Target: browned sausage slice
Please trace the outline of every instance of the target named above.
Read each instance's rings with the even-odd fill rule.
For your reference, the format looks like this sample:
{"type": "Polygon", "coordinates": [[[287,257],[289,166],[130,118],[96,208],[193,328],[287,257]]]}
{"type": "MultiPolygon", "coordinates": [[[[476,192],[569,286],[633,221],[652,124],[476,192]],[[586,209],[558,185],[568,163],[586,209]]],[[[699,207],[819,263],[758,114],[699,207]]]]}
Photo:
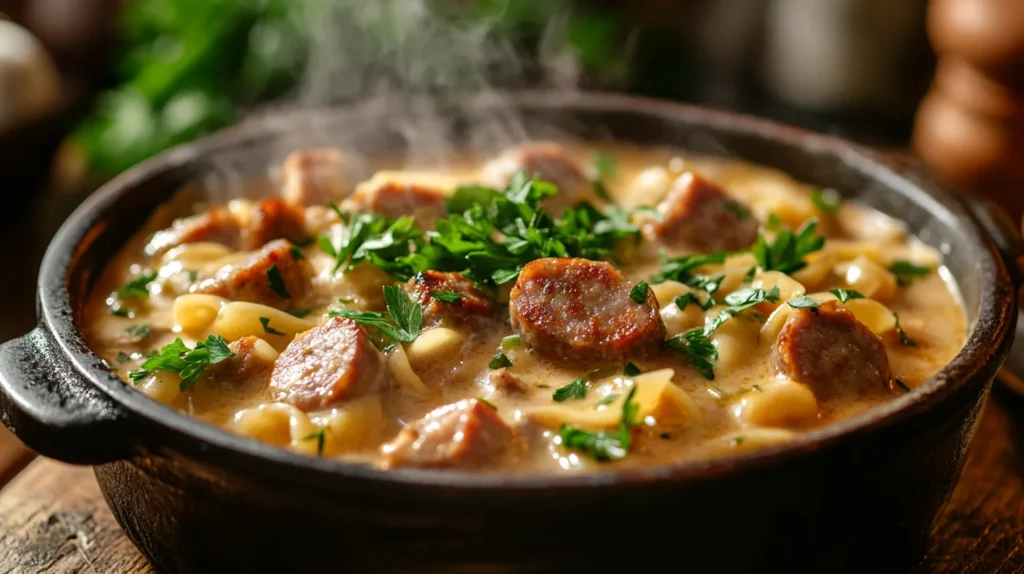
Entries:
{"type": "Polygon", "coordinates": [[[759,224],[757,219],[745,205],[729,196],[716,185],[688,171],[678,178],[666,197],[656,208],[661,219],[652,226],[654,236],[665,244],[675,247],[688,247],[703,251],[732,251],[749,247],[756,241],[759,224]]]}
{"type": "Polygon", "coordinates": [[[238,247],[242,231],[241,225],[231,212],[221,206],[199,214],[175,220],[169,228],[156,232],[144,248],[146,255],[151,256],[157,256],[176,246],[190,243],[205,242],[217,243],[234,248],[238,247]]]}
{"type": "Polygon", "coordinates": [[[535,142],[507,150],[483,167],[483,178],[489,184],[501,187],[505,186],[514,173],[521,170],[529,177],[551,182],[558,186],[559,192],[541,204],[555,215],[561,215],[565,208],[572,207],[585,200],[593,200],[593,185],[587,178],[579,165],[561,145],[551,142],[535,142]]]}
{"type": "Polygon", "coordinates": [[[490,318],[495,315],[496,307],[493,300],[470,280],[457,272],[445,272],[429,270],[415,276],[404,285],[406,292],[422,305],[424,324],[429,327],[435,327],[447,322],[459,324],[475,318],[490,318]],[[433,295],[443,292],[453,293],[459,297],[456,302],[444,302],[433,295]]]}
{"type": "Polygon", "coordinates": [[[339,202],[349,195],[350,189],[347,172],[348,168],[345,156],[340,150],[331,148],[312,148],[291,153],[282,163],[281,176],[283,183],[281,190],[281,196],[286,203],[292,206],[302,208],[314,205],[326,205],[330,202],[339,202]]]}
{"type": "Polygon", "coordinates": [[[275,240],[253,254],[240,265],[229,265],[223,268],[213,277],[204,280],[193,287],[192,292],[221,296],[236,301],[245,301],[259,303],[282,309],[288,309],[296,307],[309,290],[309,278],[313,273],[306,259],[296,259],[291,243],[285,240],[275,240]]]}
{"type": "Polygon", "coordinates": [[[255,250],[276,239],[286,239],[295,243],[302,243],[310,238],[305,228],[303,210],[287,205],[283,200],[276,198],[268,198],[260,201],[253,206],[246,224],[243,249],[248,250],[255,250]]]}
{"type": "Polygon", "coordinates": [[[408,425],[391,441],[382,445],[381,450],[384,466],[390,468],[406,466],[435,468],[454,467],[479,467],[496,461],[509,449],[514,433],[492,407],[476,399],[466,399],[433,410],[421,419],[408,425]]]}
{"type": "Polygon", "coordinates": [[[616,361],[629,357],[646,355],[655,352],[664,340],[665,328],[660,318],[658,301],[648,287],[645,301],[638,303],[631,299],[630,293],[633,286],[621,273],[608,263],[575,258],[549,258],[532,261],[523,268],[510,294],[510,311],[513,328],[518,330],[524,343],[540,354],[554,360],[569,364],[586,364],[616,361]]]}
{"type": "Polygon", "coordinates": [[[443,191],[426,185],[397,181],[386,181],[374,187],[362,187],[345,202],[343,209],[350,211],[379,213],[393,219],[411,215],[415,220],[417,226],[423,229],[432,229],[436,220],[447,215],[447,197],[443,191]]]}
{"type": "MultiPolygon", "coordinates": [[[[212,386],[223,392],[247,394],[252,392],[265,391],[274,367],[274,359],[259,350],[260,340],[254,336],[246,336],[232,342],[227,346],[235,355],[225,360],[208,366],[204,371],[199,385],[212,386]]],[[[274,349],[265,343],[261,343],[272,351],[274,349]]]]}
{"type": "Polygon", "coordinates": [[[333,317],[323,324],[303,333],[298,334],[277,359],[271,376],[270,387],[274,400],[291,404],[305,411],[320,410],[340,401],[381,389],[389,383],[390,375],[384,356],[375,348],[364,330],[349,318],[333,317]]]}
{"type": "Polygon", "coordinates": [[[822,304],[815,309],[807,308],[795,309],[784,325],[777,339],[773,360],[776,369],[797,382],[807,384],[820,400],[845,397],[861,397],[884,392],[891,387],[892,376],[885,348],[881,340],[855,318],[851,312],[833,300],[822,304]]]}

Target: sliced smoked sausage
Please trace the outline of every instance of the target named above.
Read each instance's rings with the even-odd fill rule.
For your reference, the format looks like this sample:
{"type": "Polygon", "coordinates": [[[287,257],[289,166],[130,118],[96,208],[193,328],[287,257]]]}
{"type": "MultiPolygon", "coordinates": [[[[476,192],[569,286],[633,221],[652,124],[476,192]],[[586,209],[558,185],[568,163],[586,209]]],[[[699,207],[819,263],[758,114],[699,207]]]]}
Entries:
{"type": "Polygon", "coordinates": [[[290,404],[305,411],[313,411],[326,408],[342,400],[383,388],[391,378],[384,356],[376,349],[363,329],[349,318],[333,317],[323,324],[303,333],[298,334],[277,359],[271,376],[270,387],[274,400],[290,404]]]}
{"type": "Polygon", "coordinates": [[[296,307],[309,290],[310,278],[313,272],[307,261],[301,258],[296,258],[296,252],[290,242],[278,239],[269,243],[239,265],[228,265],[217,272],[215,276],[204,280],[194,286],[192,292],[221,296],[234,301],[245,301],[259,303],[282,309],[288,309],[296,307]]]}
{"type": "Polygon", "coordinates": [[[243,238],[242,248],[246,250],[255,250],[276,239],[286,239],[294,243],[303,243],[309,239],[309,235],[305,228],[304,214],[302,210],[289,205],[279,198],[267,198],[256,203],[250,211],[243,238]]]}
{"type": "Polygon", "coordinates": [[[427,185],[398,181],[385,181],[377,185],[360,188],[342,205],[342,209],[349,211],[378,213],[393,219],[411,215],[420,229],[432,229],[436,220],[447,215],[447,197],[444,191],[427,185]]]}
{"type": "Polygon", "coordinates": [[[491,318],[495,315],[496,307],[494,300],[481,290],[470,280],[459,273],[428,270],[418,274],[408,281],[404,286],[405,291],[422,306],[424,325],[432,327],[440,326],[447,321],[457,324],[461,324],[473,319],[491,318]],[[459,298],[450,303],[441,299],[452,294],[459,298]]]}
{"type": "Polygon", "coordinates": [[[524,343],[539,354],[566,364],[587,364],[618,361],[628,357],[647,355],[656,351],[665,339],[665,328],[660,319],[659,304],[649,287],[645,299],[638,303],[630,297],[634,285],[609,263],[576,258],[549,258],[532,261],[523,268],[510,294],[510,312],[513,328],[518,330],[524,343]]]}
{"type": "Polygon", "coordinates": [[[649,226],[649,233],[663,243],[672,247],[687,247],[701,251],[732,251],[747,248],[756,241],[759,223],[748,207],[728,195],[715,184],[688,171],[676,180],[666,197],[657,207],[659,220],[649,226]]]}
{"type": "Polygon", "coordinates": [[[857,398],[885,392],[891,388],[892,376],[886,351],[882,341],[857,319],[851,312],[834,301],[828,301],[815,308],[795,309],[784,325],[776,342],[772,361],[777,371],[800,383],[808,385],[819,400],[842,398],[857,398]]]}
{"type": "Polygon", "coordinates": [[[312,148],[294,152],[285,159],[281,168],[281,178],[283,182],[281,190],[281,198],[289,205],[302,208],[314,205],[326,205],[331,202],[340,202],[350,194],[350,184],[348,180],[348,167],[345,156],[340,150],[332,148],[312,148]]]}
{"type": "Polygon", "coordinates": [[[382,445],[381,450],[384,466],[390,468],[406,466],[430,468],[461,467],[478,467],[495,461],[508,451],[514,434],[510,427],[502,420],[493,407],[476,399],[465,399],[455,403],[443,406],[432,411],[422,418],[408,425],[391,441],[382,445]]]}
{"type": "Polygon", "coordinates": [[[505,187],[513,175],[519,171],[525,172],[526,176],[554,183],[558,188],[558,193],[546,199],[542,205],[557,216],[562,214],[565,208],[572,207],[583,201],[594,199],[593,186],[580,167],[563,146],[552,142],[535,142],[507,150],[483,167],[483,178],[486,183],[499,187],[505,187]]]}
{"type": "Polygon", "coordinates": [[[190,243],[209,242],[225,245],[237,249],[242,232],[242,226],[235,216],[227,209],[222,207],[217,207],[203,213],[175,220],[169,228],[156,232],[145,246],[144,251],[150,257],[160,255],[176,246],[190,243]]]}

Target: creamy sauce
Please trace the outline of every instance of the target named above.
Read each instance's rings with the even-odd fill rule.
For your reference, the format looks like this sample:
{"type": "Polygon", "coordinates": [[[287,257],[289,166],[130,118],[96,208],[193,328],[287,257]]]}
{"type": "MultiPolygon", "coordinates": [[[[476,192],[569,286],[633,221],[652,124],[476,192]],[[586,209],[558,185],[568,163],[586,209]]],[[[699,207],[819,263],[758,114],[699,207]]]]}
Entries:
{"type": "MultiPolygon", "coordinates": [[[[569,366],[545,358],[520,341],[502,340],[514,332],[508,323],[508,286],[499,289],[499,321],[427,329],[414,341],[391,349],[386,359],[392,382],[381,390],[352,396],[309,412],[275,400],[265,380],[255,385],[216,386],[203,377],[187,391],[180,391],[180,376],[160,370],[134,383],[138,390],[189,415],[253,438],[312,455],[339,457],[374,465],[382,464],[381,445],[435,408],[467,398],[484,398],[515,435],[502,456],[473,466],[481,471],[561,473],[656,465],[679,460],[720,456],[784,442],[801,433],[862,412],[923,383],[954,357],[966,340],[966,317],[955,288],[936,251],[907,236],[901,223],[855,203],[842,203],[834,215],[811,198],[814,190],[777,171],[750,164],[626,146],[604,146],[600,151],[615,158],[616,172],[601,179],[616,202],[626,210],[659,205],[678,176],[689,170],[715,183],[751,211],[771,239],[769,223],[797,229],[811,218],[818,218],[826,246],[804,258],[808,266],[787,276],[761,269],[751,252],[735,252],[721,264],[701,268],[706,276],[723,277],[715,300],[740,289],[778,286],[781,299],[727,320],[710,336],[718,352],[714,381],[704,377],[682,353],[666,350],[652,356],[629,358],[642,374],[624,375],[624,363],[569,366]],[[855,289],[865,297],[845,304],[883,343],[895,383],[888,390],[823,400],[808,386],[778,374],[772,356],[777,335],[794,309],[785,302],[806,294],[819,303],[833,298],[830,288],[855,289]],[[626,456],[614,462],[600,462],[583,450],[566,448],[559,432],[564,423],[589,432],[617,433],[627,393],[634,384],[639,415],[626,456]],[[499,351],[509,359],[517,389],[504,388],[488,365],[499,351]],[[931,271],[898,286],[889,266],[902,259],[931,271]],[[586,397],[554,402],[554,391],[580,378],[586,378],[586,397]],[[903,343],[895,327],[894,312],[907,336],[903,343]]],[[[181,245],[152,258],[143,249],[157,230],[166,229],[176,216],[212,209],[186,194],[157,213],[104,270],[81,321],[92,348],[125,380],[147,359],[142,354],[181,339],[189,348],[213,333],[230,342],[252,334],[264,341],[256,346],[271,365],[276,355],[285,351],[295,335],[323,323],[336,307],[383,311],[382,285],[393,282],[385,273],[367,265],[335,274],[335,260],[314,243],[300,247],[313,272],[302,306],[309,310],[302,318],[255,303],[233,303],[224,297],[189,294],[205,281],[238,267],[249,255],[209,241],[181,245]],[[132,300],[132,318],[112,314],[108,299],[119,287],[149,271],[158,273],[145,298],[132,300]],[[267,318],[270,331],[256,319],[267,318]]],[[[681,312],[672,300],[690,291],[702,302],[707,293],[670,281],[652,285],[669,338],[711,322],[723,310],[721,304],[706,311],[691,303],[681,312]]],[[[678,255],[692,250],[662,244],[649,238],[619,268],[633,283],[649,279],[659,271],[658,251],[678,255]]],[[[404,177],[423,178],[445,191],[482,180],[480,164],[443,169],[416,168],[404,177]]],[[[304,209],[306,228],[336,238],[338,223],[328,208],[318,204],[304,209]]],[[[593,148],[569,148],[584,170],[592,169],[593,148]]],[[[253,201],[238,199],[227,205],[229,213],[246,214],[253,201]]],[[[277,183],[257,182],[258,193],[275,194],[277,183]]]]}

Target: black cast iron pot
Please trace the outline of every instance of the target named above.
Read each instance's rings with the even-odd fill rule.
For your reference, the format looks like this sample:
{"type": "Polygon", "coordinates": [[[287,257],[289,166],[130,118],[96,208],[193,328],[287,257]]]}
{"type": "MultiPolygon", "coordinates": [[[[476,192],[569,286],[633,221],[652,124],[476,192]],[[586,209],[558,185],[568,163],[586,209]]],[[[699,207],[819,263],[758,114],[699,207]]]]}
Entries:
{"type": "Polygon", "coordinates": [[[0,404],[4,422],[27,444],[48,457],[95,466],[95,475],[119,523],[139,548],[163,570],[183,572],[324,571],[350,572],[423,571],[445,572],[570,571],[660,567],[658,571],[891,571],[917,560],[930,525],[952,491],[993,378],[1010,348],[1016,317],[1017,258],[1024,252],[1012,224],[986,203],[953,197],[905,166],[896,166],[848,143],[759,120],[674,104],[616,96],[527,93],[504,98],[420,102],[402,108],[382,100],[350,108],[267,117],[175,150],[126,173],[97,192],[69,218],[47,250],[39,280],[39,328],[0,348],[0,404]],[[509,132],[510,111],[523,118],[525,132],[533,136],[620,140],[736,157],[777,167],[810,184],[831,187],[906,221],[917,236],[946,253],[946,264],[958,281],[971,323],[970,340],[954,360],[924,386],[864,415],[803,435],[790,444],[735,458],[589,476],[486,476],[450,471],[380,471],[338,461],[306,457],[229,434],[148,399],[113,375],[86,345],[75,322],[98,271],[156,207],[184,183],[198,181],[221,189],[239,177],[261,177],[292,148],[331,143],[373,155],[399,152],[413,142],[420,160],[447,153],[437,137],[457,147],[487,142],[509,132]]]}

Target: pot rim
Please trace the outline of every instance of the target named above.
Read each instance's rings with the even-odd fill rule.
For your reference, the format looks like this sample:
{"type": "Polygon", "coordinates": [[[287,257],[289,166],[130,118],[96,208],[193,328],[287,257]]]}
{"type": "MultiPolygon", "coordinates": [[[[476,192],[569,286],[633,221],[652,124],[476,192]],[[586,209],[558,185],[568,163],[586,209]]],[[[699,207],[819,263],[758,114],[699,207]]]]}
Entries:
{"type": "MultiPolygon", "coordinates": [[[[993,368],[1010,333],[1014,306],[1009,273],[985,233],[957,200],[932,182],[913,175],[877,153],[841,139],[750,116],[650,98],[598,92],[570,93],[531,90],[506,93],[507,101],[516,108],[626,111],[765,138],[800,147],[812,154],[831,154],[906,194],[912,200],[948,217],[951,223],[966,227],[970,238],[987,258],[981,262],[980,312],[961,351],[931,379],[909,392],[854,417],[799,434],[787,443],[731,456],[686,461],[653,467],[569,475],[531,474],[494,475],[455,470],[405,469],[382,470],[338,459],[314,458],[247,438],[191,417],[146,396],[115,375],[89,347],[75,321],[67,277],[84,245],[100,232],[93,225],[119,197],[163,172],[197,161],[210,152],[269,137],[280,137],[281,132],[325,113],[333,115],[380,113],[387,101],[381,98],[338,107],[273,113],[250,120],[160,154],[123,173],[92,194],[67,219],[50,243],[41,265],[37,295],[41,325],[51,333],[61,351],[88,382],[133,416],[187,440],[174,440],[178,453],[226,468],[244,468],[249,473],[258,465],[261,473],[294,482],[301,480],[327,485],[341,484],[399,488],[456,488],[467,491],[500,489],[519,492],[569,490],[584,487],[638,486],[658,482],[711,480],[730,473],[747,472],[806,456],[893,425],[934,408],[980,374],[993,368]]],[[[159,450],[165,443],[136,445],[148,450],[159,450]]],[[[457,98],[462,106],[475,99],[457,98]]]]}

